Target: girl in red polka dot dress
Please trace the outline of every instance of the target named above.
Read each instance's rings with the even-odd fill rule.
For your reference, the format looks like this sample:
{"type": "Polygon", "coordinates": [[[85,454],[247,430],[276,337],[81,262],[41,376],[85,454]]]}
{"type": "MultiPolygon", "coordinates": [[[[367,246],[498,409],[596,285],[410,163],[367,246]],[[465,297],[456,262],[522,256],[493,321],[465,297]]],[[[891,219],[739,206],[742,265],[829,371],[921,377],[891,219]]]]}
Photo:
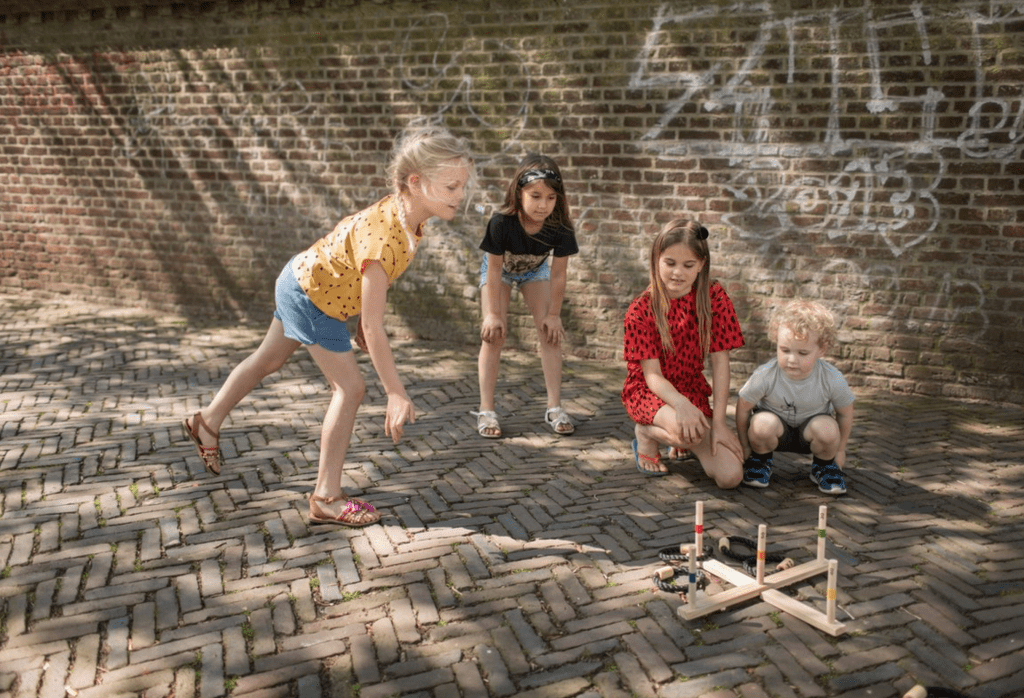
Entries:
{"type": "Polygon", "coordinates": [[[623,404],[636,425],[632,449],[638,471],[654,476],[669,474],[660,457],[660,445],[689,450],[720,488],[735,488],[742,480],[743,451],[735,432],[726,425],[726,412],[730,391],[730,350],[743,346],[744,339],[731,301],[721,285],[711,281],[707,229],[693,221],[677,219],[667,224],[654,240],[650,255],[650,286],[631,303],[624,321],[624,357],[627,363],[627,376],[622,393],[623,404]],[[710,362],[712,383],[708,383],[703,373],[706,362],[710,362]],[[711,410],[710,395],[716,409],[711,410]]]}

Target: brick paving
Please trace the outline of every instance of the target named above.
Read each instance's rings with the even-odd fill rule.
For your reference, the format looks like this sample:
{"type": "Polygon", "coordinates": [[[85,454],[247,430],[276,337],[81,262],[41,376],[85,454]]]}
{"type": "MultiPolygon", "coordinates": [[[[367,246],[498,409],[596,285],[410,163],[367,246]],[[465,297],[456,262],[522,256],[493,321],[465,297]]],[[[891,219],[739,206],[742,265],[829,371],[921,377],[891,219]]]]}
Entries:
{"type": "MultiPolygon", "coordinates": [[[[183,319],[139,310],[109,310],[0,296],[0,609],[0,696],[235,696],[484,697],[640,696],[737,698],[902,695],[917,683],[954,689],[976,698],[1024,695],[1024,464],[1024,411],[1017,407],[968,404],[932,398],[861,394],[851,447],[848,496],[828,499],[809,482],[806,463],[780,455],[771,489],[720,493],[686,461],[668,478],[645,478],[631,465],[630,430],[617,396],[624,370],[618,364],[566,360],[565,404],[580,422],[575,436],[558,439],[543,427],[544,391],[537,358],[508,351],[499,388],[504,440],[479,439],[469,412],[476,407],[475,348],[397,341],[395,351],[421,416],[396,448],[382,434],[383,395],[364,356],[369,393],[356,427],[344,485],[384,509],[381,523],[364,529],[310,528],[305,499],[315,479],[319,422],[328,398],[320,374],[302,350],[235,410],[222,431],[227,468],[218,478],[207,474],[181,430],[180,420],[210,399],[228,372],[260,339],[264,327],[189,328],[183,319]],[[695,502],[704,501],[706,536],[755,536],[758,523],[768,524],[769,549],[803,561],[815,555],[818,506],[828,504],[828,555],[840,560],[838,614],[849,632],[834,638],[757,599],[691,622],[679,617],[680,597],[652,585],[659,549],[692,540],[695,502]]],[[[786,591],[822,609],[826,580],[820,575],[786,591]]]]}

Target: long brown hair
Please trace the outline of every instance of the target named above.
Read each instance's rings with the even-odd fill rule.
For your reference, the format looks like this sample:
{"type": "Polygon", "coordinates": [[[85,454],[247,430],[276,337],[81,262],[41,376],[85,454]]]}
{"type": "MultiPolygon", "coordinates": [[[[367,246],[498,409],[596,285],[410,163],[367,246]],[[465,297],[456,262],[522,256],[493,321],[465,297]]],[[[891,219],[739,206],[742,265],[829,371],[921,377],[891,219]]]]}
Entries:
{"type": "Polygon", "coordinates": [[[707,240],[707,229],[695,221],[683,219],[674,219],[665,225],[656,237],[652,245],[650,255],[650,284],[651,304],[659,334],[664,348],[670,355],[675,353],[668,321],[670,299],[658,272],[661,255],[668,248],[679,243],[685,243],[703,264],[694,283],[696,294],[695,308],[698,322],[698,329],[703,358],[707,357],[710,348],[712,315],[710,296],[710,258],[707,240]]]}
{"type": "Polygon", "coordinates": [[[547,156],[535,153],[531,153],[524,157],[516,171],[507,190],[503,206],[500,210],[501,214],[518,216],[522,208],[522,189],[524,185],[520,183],[526,174],[532,171],[552,173],[555,177],[538,177],[528,182],[543,181],[553,189],[557,196],[555,208],[544,222],[544,227],[552,227],[557,231],[563,229],[576,233],[570,214],[560,169],[553,159],[547,156]]]}

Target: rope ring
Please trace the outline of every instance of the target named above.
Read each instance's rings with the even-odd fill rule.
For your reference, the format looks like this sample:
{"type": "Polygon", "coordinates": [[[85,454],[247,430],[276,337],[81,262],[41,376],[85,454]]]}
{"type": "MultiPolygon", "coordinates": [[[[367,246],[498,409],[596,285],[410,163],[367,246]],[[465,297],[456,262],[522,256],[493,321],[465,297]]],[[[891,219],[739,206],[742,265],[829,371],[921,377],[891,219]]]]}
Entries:
{"type": "Polygon", "coordinates": [[[718,546],[719,551],[728,557],[743,563],[744,571],[752,576],[756,575],[757,559],[762,556],[765,563],[782,563],[787,559],[780,555],[769,555],[765,552],[758,552],[756,542],[748,538],[725,536],[719,539],[718,546]],[[749,555],[744,555],[733,550],[733,545],[740,545],[753,552],[749,555]]]}
{"type": "MultiPolygon", "coordinates": [[[[689,555],[685,552],[680,552],[680,547],[669,547],[663,548],[659,551],[658,555],[660,559],[666,562],[689,562],[689,555]]],[[[698,555],[697,560],[711,559],[714,555],[714,547],[709,543],[705,543],[702,550],[698,555]]]]}
{"type": "MultiPolygon", "coordinates": [[[[662,579],[656,572],[652,578],[653,583],[662,591],[670,593],[678,593],[685,594],[688,590],[689,579],[681,585],[676,584],[674,581],[677,576],[674,571],[672,576],[666,579],[662,579]]],[[[695,577],[696,587],[700,590],[706,589],[709,584],[709,580],[702,570],[697,570],[695,577]]]]}

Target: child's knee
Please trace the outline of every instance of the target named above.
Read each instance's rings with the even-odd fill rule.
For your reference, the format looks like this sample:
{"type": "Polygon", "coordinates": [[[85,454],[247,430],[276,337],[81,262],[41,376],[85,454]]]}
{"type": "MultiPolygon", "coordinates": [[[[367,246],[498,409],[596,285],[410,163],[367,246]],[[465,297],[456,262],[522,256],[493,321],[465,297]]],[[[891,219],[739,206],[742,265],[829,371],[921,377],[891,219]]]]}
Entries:
{"type": "Polygon", "coordinates": [[[753,445],[762,445],[772,449],[777,445],[783,429],[782,421],[775,415],[769,412],[759,412],[752,416],[748,429],[748,438],[753,445]]]}
{"type": "Polygon", "coordinates": [[[342,400],[347,403],[359,405],[365,397],[366,388],[366,384],[361,374],[357,373],[347,377],[344,382],[335,387],[342,400]]]}
{"type": "Polygon", "coordinates": [[[823,447],[833,447],[838,446],[841,434],[838,423],[833,417],[826,415],[820,415],[809,422],[805,431],[804,437],[812,446],[819,445],[823,447]]]}
{"type": "Polygon", "coordinates": [[[716,485],[721,489],[735,489],[742,483],[743,477],[742,469],[737,471],[722,475],[715,478],[716,485]]]}
{"type": "Polygon", "coordinates": [[[720,461],[714,464],[713,467],[705,468],[705,473],[712,478],[720,489],[735,489],[743,482],[743,468],[741,463],[730,458],[724,463],[720,461]]]}

